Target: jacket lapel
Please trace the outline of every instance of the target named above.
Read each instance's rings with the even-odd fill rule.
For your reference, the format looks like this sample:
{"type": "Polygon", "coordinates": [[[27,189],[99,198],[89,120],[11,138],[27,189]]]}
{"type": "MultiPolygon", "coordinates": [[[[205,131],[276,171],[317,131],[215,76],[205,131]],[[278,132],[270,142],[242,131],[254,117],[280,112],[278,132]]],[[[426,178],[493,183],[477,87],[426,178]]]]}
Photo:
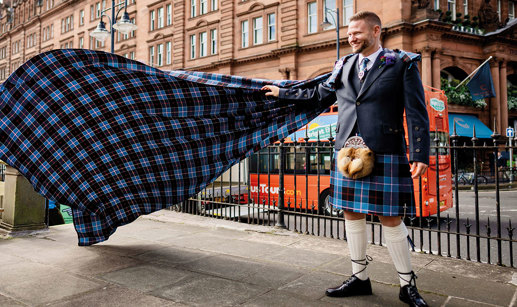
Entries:
{"type": "Polygon", "coordinates": [[[361,88],[357,97],[358,99],[365,92],[382,73],[385,69],[387,65],[380,65],[381,63],[380,58],[384,55],[385,51],[384,49],[378,56],[373,65],[370,71],[367,73],[366,78],[362,87],[361,88]]]}
{"type": "Polygon", "coordinates": [[[355,54],[348,59],[343,67],[342,74],[343,77],[349,80],[350,80],[350,71],[354,64],[355,64],[357,56],[359,55],[355,54]]]}

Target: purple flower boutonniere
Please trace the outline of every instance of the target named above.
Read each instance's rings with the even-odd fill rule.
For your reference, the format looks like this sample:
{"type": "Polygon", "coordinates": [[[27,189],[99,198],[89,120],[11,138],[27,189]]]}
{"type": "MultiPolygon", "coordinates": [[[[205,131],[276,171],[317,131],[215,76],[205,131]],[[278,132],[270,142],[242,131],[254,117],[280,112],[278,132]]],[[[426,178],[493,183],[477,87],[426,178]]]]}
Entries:
{"type": "Polygon", "coordinates": [[[380,61],[381,62],[379,68],[380,68],[385,65],[388,66],[390,66],[394,64],[396,59],[396,55],[393,53],[386,53],[385,55],[381,56],[380,61]]]}

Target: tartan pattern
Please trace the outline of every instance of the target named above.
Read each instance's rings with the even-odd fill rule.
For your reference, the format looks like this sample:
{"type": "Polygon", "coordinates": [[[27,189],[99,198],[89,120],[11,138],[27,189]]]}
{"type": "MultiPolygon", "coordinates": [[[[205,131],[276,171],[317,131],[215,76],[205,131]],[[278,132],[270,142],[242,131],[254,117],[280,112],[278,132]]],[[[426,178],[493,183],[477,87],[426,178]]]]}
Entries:
{"type": "Polygon", "coordinates": [[[181,71],[165,72],[113,54],[89,50],[69,49],[49,51],[34,57],[17,69],[0,87],[0,159],[17,169],[28,179],[37,192],[49,199],[72,207],[75,227],[81,245],[91,245],[108,239],[117,227],[131,222],[141,215],[153,212],[182,201],[196,194],[233,165],[261,148],[289,135],[325,110],[329,105],[291,104],[267,97],[259,90],[265,84],[302,87],[328,79],[328,74],[309,81],[271,81],[215,74],[181,71]]]}
{"type": "Polygon", "coordinates": [[[335,165],[331,174],[331,197],[330,202],[336,208],[348,211],[386,216],[414,216],[416,212],[415,207],[413,188],[413,181],[411,177],[409,163],[406,155],[382,154],[376,154],[372,175],[358,179],[349,179],[345,177],[338,171],[335,165]]]}

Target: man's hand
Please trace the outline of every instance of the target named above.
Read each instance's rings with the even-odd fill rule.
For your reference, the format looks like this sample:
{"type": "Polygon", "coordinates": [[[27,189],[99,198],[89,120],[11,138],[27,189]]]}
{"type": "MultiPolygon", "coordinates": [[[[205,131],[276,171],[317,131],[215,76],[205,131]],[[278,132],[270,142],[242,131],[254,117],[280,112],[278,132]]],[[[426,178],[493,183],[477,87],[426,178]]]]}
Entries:
{"type": "Polygon", "coordinates": [[[264,94],[267,96],[271,96],[278,97],[279,95],[279,87],[271,85],[266,85],[261,88],[262,91],[268,91],[264,94]]]}
{"type": "Polygon", "coordinates": [[[410,173],[411,171],[412,177],[413,179],[417,178],[421,176],[427,171],[428,165],[425,164],[421,162],[413,162],[411,166],[410,173]]]}

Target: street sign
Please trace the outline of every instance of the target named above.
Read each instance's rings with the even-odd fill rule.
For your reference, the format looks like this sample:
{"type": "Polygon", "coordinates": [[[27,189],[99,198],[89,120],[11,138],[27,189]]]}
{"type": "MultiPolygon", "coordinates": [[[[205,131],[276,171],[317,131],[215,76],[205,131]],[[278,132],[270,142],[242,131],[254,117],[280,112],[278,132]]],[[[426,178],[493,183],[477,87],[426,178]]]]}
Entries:
{"type": "Polygon", "coordinates": [[[514,129],[512,127],[508,127],[506,130],[506,137],[511,138],[515,137],[514,136],[514,129]]]}

